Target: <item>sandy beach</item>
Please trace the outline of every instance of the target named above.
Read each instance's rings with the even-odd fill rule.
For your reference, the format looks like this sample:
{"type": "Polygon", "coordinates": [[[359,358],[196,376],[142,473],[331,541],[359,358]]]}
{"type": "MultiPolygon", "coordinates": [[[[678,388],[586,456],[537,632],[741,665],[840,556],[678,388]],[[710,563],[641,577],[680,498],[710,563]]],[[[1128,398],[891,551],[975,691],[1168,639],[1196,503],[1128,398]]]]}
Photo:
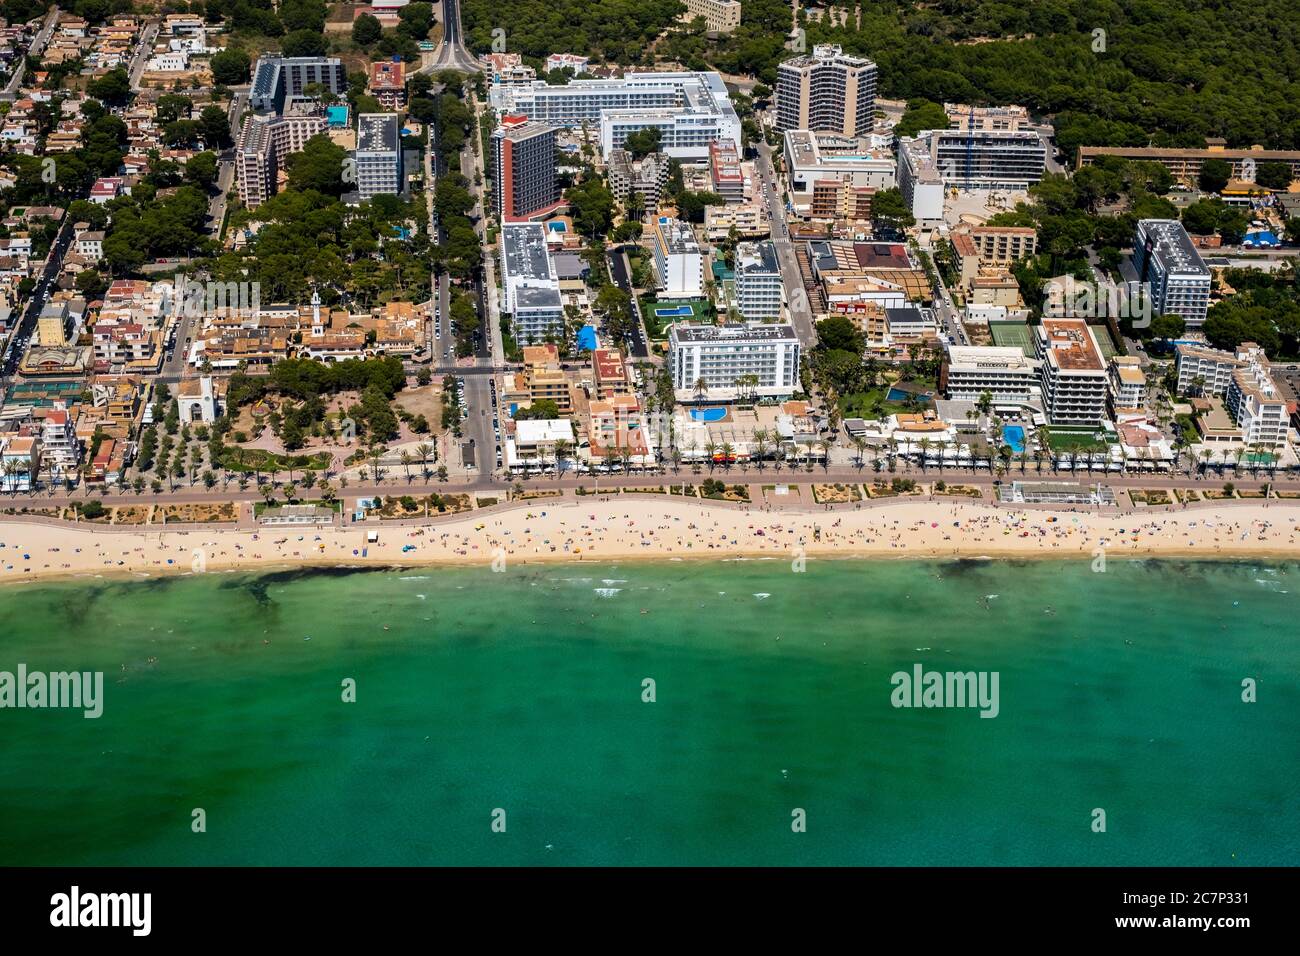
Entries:
{"type": "Polygon", "coordinates": [[[764,558],[790,560],[851,556],[902,558],[967,557],[1125,558],[1135,556],[1296,558],[1300,505],[1287,502],[1245,502],[1140,514],[997,507],[977,503],[909,500],[858,510],[729,508],[665,497],[659,501],[639,498],[571,499],[525,503],[509,510],[433,520],[424,525],[373,525],[344,529],[195,530],[183,531],[113,530],[7,519],[0,523],[0,582],[71,576],[119,574],[147,576],[308,565],[498,565],[588,561],[764,558]],[[379,542],[366,543],[367,530],[378,530],[379,542]]]}

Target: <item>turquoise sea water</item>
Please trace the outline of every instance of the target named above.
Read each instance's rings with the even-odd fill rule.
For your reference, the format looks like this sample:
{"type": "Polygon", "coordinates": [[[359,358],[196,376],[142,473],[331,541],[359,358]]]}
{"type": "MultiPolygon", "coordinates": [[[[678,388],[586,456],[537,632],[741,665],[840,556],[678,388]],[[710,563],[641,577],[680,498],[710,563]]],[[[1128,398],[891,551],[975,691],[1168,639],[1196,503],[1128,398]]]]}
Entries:
{"type": "Polygon", "coordinates": [[[96,721],[68,711],[0,710],[0,864],[1294,864],[1300,857],[1300,565],[1112,561],[1100,575],[1083,563],[815,561],[800,575],[783,562],[748,561],[408,571],[203,576],[138,582],[85,581],[0,588],[0,670],[103,669],[105,713],[96,721]],[[970,709],[894,709],[890,676],[919,662],[928,669],[999,672],[1000,715],[989,720],[970,709]],[[1242,679],[1257,680],[1258,703],[1242,703],[1242,679]],[[193,809],[206,811],[207,833],[190,832],[193,809]],[[343,679],[356,680],[357,702],[341,701],[343,679]],[[1091,831],[1094,808],[1106,811],[1106,833],[1091,831]],[[505,810],[506,833],[491,832],[495,809],[505,810]],[[792,832],[793,811],[805,811],[807,832],[792,832]],[[655,680],[655,702],[642,702],[644,678],[655,680]]]}

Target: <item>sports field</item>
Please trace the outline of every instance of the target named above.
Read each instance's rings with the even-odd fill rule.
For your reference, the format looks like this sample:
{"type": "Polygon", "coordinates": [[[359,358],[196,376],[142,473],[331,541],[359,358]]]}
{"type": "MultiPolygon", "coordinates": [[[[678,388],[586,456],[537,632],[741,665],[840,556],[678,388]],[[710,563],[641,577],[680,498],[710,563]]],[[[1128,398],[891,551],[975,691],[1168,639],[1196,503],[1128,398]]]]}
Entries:
{"type": "Polygon", "coordinates": [[[988,327],[995,346],[1020,348],[1026,356],[1033,356],[1034,350],[1030,328],[1025,322],[990,322],[988,327]]]}

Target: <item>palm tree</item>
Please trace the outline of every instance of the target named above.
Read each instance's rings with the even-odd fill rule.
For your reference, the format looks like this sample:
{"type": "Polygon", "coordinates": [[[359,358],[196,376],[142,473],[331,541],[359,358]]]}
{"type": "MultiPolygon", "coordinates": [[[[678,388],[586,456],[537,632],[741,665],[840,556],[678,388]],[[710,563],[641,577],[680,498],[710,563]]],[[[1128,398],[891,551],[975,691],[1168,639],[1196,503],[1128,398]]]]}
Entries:
{"type": "Polygon", "coordinates": [[[927,454],[931,444],[928,438],[922,437],[918,443],[920,454],[920,465],[923,472],[927,469],[927,454]]]}
{"type": "Polygon", "coordinates": [[[830,442],[824,439],[820,439],[815,443],[822,457],[822,463],[824,472],[828,472],[829,468],[829,451],[831,446],[830,442]]]}
{"type": "Polygon", "coordinates": [[[711,438],[705,445],[705,450],[710,472],[711,474],[715,466],[715,456],[717,449],[717,445],[711,438]]]}
{"type": "Polygon", "coordinates": [[[434,447],[427,443],[422,443],[416,446],[416,452],[420,457],[422,476],[426,484],[427,484],[430,475],[430,471],[427,465],[430,454],[434,452],[434,447]]]}
{"type": "Polygon", "coordinates": [[[571,444],[566,440],[561,439],[556,441],[554,448],[554,453],[557,475],[562,474],[565,469],[564,463],[571,453],[571,444]]]}
{"type": "Polygon", "coordinates": [[[9,491],[16,496],[16,475],[20,469],[16,460],[12,459],[5,460],[3,469],[4,473],[6,486],[9,491]]]}
{"type": "Polygon", "coordinates": [[[761,472],[765,466],[765,459],[768,447],[766,430],[758,429],[753,433],[753,441],[754,457],[758,468],[761,472]]]}
{"type": "Polygon", "coordinates": [[[864,437],[860,435],[856,435],[851,438],[856,451],[856,465],[860,473],[864,465],[864,452],[866,445],[866,441],[864,437]]]}
{"type": "Polygon", "coordinates": [[[404,469],[407,483],[409,485],[411,480],[410,473],[410,465],[413,459],[411,455],[407,450],[403,449],[400,454],[399,459],[404,469]]]}
{"type": "Polygon", "coordinates": [[[382,475],[380,466],[381,460],[381,454],[376,450],[372,448],[369,456],[372,466],[372,473],[377,484],[381,479],[382,475]]]}
{"type": "Polygon", "coordinates": [[[708,389],[708,384],[705,377],[701,374],[697,379],[693,386],[694,390],[694,395],[697,400],[702,400],[707,397],[708,389]]]}

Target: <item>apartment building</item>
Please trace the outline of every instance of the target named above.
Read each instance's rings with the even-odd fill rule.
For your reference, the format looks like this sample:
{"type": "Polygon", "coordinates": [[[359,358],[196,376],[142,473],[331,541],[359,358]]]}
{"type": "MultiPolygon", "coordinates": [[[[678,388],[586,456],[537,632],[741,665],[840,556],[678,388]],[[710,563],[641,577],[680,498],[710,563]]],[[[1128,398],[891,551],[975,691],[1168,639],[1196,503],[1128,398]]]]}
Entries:
{"type": "Polygon", "coordinates": [[[775,100],[777,130],[806,130],[835,132],[852,137],[867,137],[873,130],[878,67],[872,60],[846,55],[837,45],[817,45],[810,56],[797,57],[779,64],[775,100]]]}
{"type": "Polygon", "coordinates": [[[595,464],[600,459],[625,457],[633,464],[650,464],[653,460],[654,447],[651,443],[652,435],[637,397],[631,394],[619,394],[606,399],[593,400],[588,407],[588,433],[590,441],[589,455],[595,464]]]}
{"type": "Polygon", "coordinates": [[[876,189],[869,187],[857,187],[838,179],[816,180],[813,184],[812,197],[807,213],[808,219],[870,224],[876,189]]]}
{"type": "Polygon", "coordinates": [[[668,217],[661,216],[655,219],[654,234],[654,251],[659,293],[664,297],[698,297],[704,294],[705,257],[689,225],[668,217]]]}
{"type": "Polygon", "coordinates": [[[1015,105],[990,107],[951,103],[944,103],[943,107],[951,129],[997,132],[1027,129],[1032,125],[1027,108],[1015,105]]]}
{"type": "Polygon", "coordinates": [[[75,481],[81,458],[81,444],[76,435],[73,420],[63,401],[56,400],[53,408],[48,411],[41,423],[40,440],[40,450],[42,465],[53,481],[75,481]]]}
{"type": "Polygon", "coordinates": [[[1253,355],[1262,354],[1258,345],[1252,342],[1241,343],[1235,353],[1190,343],[1179,343],[1175,345],[1175,363],[1177,378],[1176,392],[1182,396],[1225,396],[1234,373],[1248,363],[1253,355]]]}
{"type": "Polygon", "coordinates": [[[710,242],[718,242],[729,237],[733,229],[739,238],[758,238],[768,235],[770,231],[763,207],[759,202],[706,207],[705,214],[704,232],[706,240],[710,242]]]}
{"type": "Polygon", "coordinates": [[[619,148],[611,151],[607,168],[609,185],[614,197],[622,204],[634,193],[641,197],[645,216],[653,217],[657,214],[659,201],[667,184],[669,172],[669,157],[661,152],[653,152],[636,161],[626,150],[619,148]]]}
{"type": "Polygon", "coordinates": [[[672,374],[675,392],[679,401],[725,400],[748,395],[772,398],[789,396],[800,389],[799,374],[800,343],[792,325],[784,324],[694,325],[675,323],[670,327],[668,364],[672,374]]]}
{"type": "Polygon", "coordinates": [[[734,32],[740,24],[741,19],[742,5],[738,0],[684,0],[687,10],[686,19],[692,21],[698,18],[705,19],[707,33],[728,34],[734,32]]]}
{"type": "Polygon", "coordinates": [[[771,241],[740,243],[735,249],[734,284],[737,309],[746,321],[780,318],[784,301],[784,289],[775,246],[771,241]]]}
{"type": "Polygon", "coordinates": [[[16,435],[0,435],[0,490],[13,494],[32,490],[35,476],[39,474],[41,463],[39,438],[34,435],[16,435]]]}
{"type": "Polygon", "coordinates": [[[1109,365],[1109,403],[1111,415],[1117,420],[1125,416],[1125,413],[1139,413],[1144,411],[1147,393],[1146,377],[1141,368],[1141,360],[1134,356],[1124,356],[1116,355],[1111,358],[1109,365]]]}
{"type": "Polygon", "coordinates": [[[1065,425],[1096,426],[1105,419],[1108,391],[1109,374],[1094,335],[1082,318],[1045,318],[1035,331],[1034,341],[1039,367],[1039,382],[1045,414],[1050,424],[1065,425]]]}
{"type": "Polygon", "coordinates": [[[92,230],[85,228],[75,231],[74,250],[76,254],[92,263],[97,263],[103,256],[103,243],[105,236],[105,232],[101,230],[92,230]]]}
{"type": "Polygon", "coordinates": [[[927,157],[944,185],[951,188],[1021,191],[1040,181],[1046,169],[1047,145],[1038,132],[1029,130],[984,130],[947,129],[921,132],[917,137],[900,138],[899,161],[900,185],[905,175],[914,176],[922,165],[920,157],[927,157]],[[914,161],[905,164],[902,159],[910,154],[914,161]]]}
{"type": "Polygon", "coordinates": [[[523,64],[521,54],[509,52],[493,52],[484,55],[479,58],[493,87],[500,85],[528,84],[537,80],[536,71],[531,67],[523,64]]]}
{"type": "Polygon", "coordinates": [[[1248,449],[1255,446],[1267,449],[1279,449],[1288,443],[1290,412],[1290,406],[1272,377],[1267,360],[1261,353],[1251,361],[1234,372],[1224,398],[1224,405],[1241,431],[1241,441],[1248,449]]]}
{"type": "Polygon", "coordinates": [[[287,99],[302,95],[308,85],[319,85],[333,94],[346,94],[348,87],[345,67],[340,59],[332,57],[283,57],[273,54],[261,56],[256,64],[248,103],[254,111],[282,112],[287,99]]]}
{"type": "Polygon", "coordinates": [[[161,357],[162,333],[160,329],[133,322],[98,322],[93,325],[91,335],[96,369],[101,371],[122,370],[141,372],[156,371],[161,357]]]}
{"type": "Polygon", "coordinates": [[[544,124],[525,121],[521,117],[507,116],[493,133],[492,140],[494,179],[492,195],[494,208],[500,222],[524,221],[549,214],[561,204],[555,159],[555,129],[544,124]]]}
{"type": "Polygon", "coordinates": [[[616,396],[633,394],[632,382],[626,362],[621,352],[617,349],[596,349],[591,352],[594,392],[597,399],[608,400],[616,396]]]}
{"type": "Polygon", "coordinates": [[[1188,185],[1196,184],[1205,162],[1209,160],[1223,160],[1231,165],[1233,179],[1251,181],[1260,164],[1281,163],[1290,166],[1293,179],[1300,179],[1300,150],[1236,149],[1214,147],[1191,149],[1181,148],[1082,146],[1078,150],[1077,168],[1091,165],[1103,156],[1112,156],[1130,160],[1160,163],[1178,180],[1188,185]]]}
{"type": "Polygon", "coordinates": [[[378,195],[399,195],[403,190],[399,116],[395,113],[370,113],[358,115],[358,135],[355,153],[357,194],[363,201],[378,195]]]}
{"type": "Polygon", "coordinates": [[[524,346],[522,350],[523,366],[521,371],[503,375],[502,405],[528,407],[542,400],[554,401],[560,414],[567,415],[573,410],[572,384],[560,361],[558,346],[550,343],[524,346]]]}
{"type": "Polygon", "coordinates": [[[255,209],[274,195],[277,189],[277,172],[279,163],[268,123],[258,121],[255,114],[245,118],[235,156],[236,176],[240,198],[248,209],[255,209]]]}
{"type": "Polygon", "coordinates": [[[950,345],[940,371],[939,388],[950,400],[976,402],[987,392],[995,404],[1024,405],[1038,395],[1038,375],[1034,365],[1019,347],[977,346],[962,346],[950,345]]]}
{"type": "Polygon", "coordinates": [[[397,111],[405,106],[405,64],[397,59],[372,63],[370,68],[368,89],[371,95],[388,111],[397,111]]]}
{"type": "Polygon", "coordinates": [[[741,125],[720,75],[715,72],[626,73],[622,78],[575,80],[563,85],[549,85],[542,81],[513,85],[493,85],[490,96],[493,107],[500,112],[523,114],[533,121],[560,128],[599,128],[602,156],[608,159],[614,149],[622,148],[628,136],[651,126],[661,133],[660,149],[673,158],[706,161],[710,143],[726,139],[741,147],[741,125]]]}
{"type": "Polygon", "coordinates": [[[1272,376],[1271,365],[1262,348],[1254,342],[1243,342],[1233,353],[1183,342],[1175,345],[1177,394],[1196,397],[1222,397],[1224,407],[1240,431],[1240,435],[1229,435],[1221,429],[1214,439],[1222,441],[1238,439],[1248,445],[1259,444],[1274,448],[1287,442],[1290,408],[1286,398],[1272,376]]]}
{"type": "Polygon", "coordinates": [[[970,229],[968,234],[975,251],[982,263],[1004,265],[1035,255],[1037,251],[1037,231],[1030,227],[1013,227],[977,226],[970,229]]]}
{"type": "Polygon", "coordinates": [[[1145,219],[1137,223],[1134,241],[1133,264],[1141,283],[1149,283],[1152,310],[1155,315],[1177,314],[1183,318],[1188,327],[1195,328],[1204,324],[1208,309],[1211,286],[1211,273],[1179,220],[1145,219]]]}
{"type": "Polygon", "coordinates": [[[897,180],[899,189],[913,216],[920,222],[935,222],[943,220],[946,183],[925,141],[918,139],[900,138],[897,154],[897,180]]]}
{"type": "Polygon", "coordinates": [[[236,171],[239,193],[247,208],[254,209],[276,193],[278,185],[278,178],[288,156],[301,151],[312,137],[324,133],[327,127],[326,114],[319,109],[294,109],[285,114],[249,114],[244,120],[236,150],[236,171]]]}
{"type": "Polygon", "coordinates": [[[746,182],[736,144],[730,141],[712,142],[709,147],[709,168],[712,191],[723,198],[726,203],[743,203],[746,197],[746,182]]]}
{"type": "Polygon", "coordinates": [[[557,70],[570,69],[575,76],[586,72],[590,61],[588,57],[569,53],[554,53],[547,56],[545,63],[545,69],[547,73],[557,70]]]}
{"type": "Polygon", "coordinates": [[[896,160],[889,150],[865,148],[859,140],[837,134],[798,129],[785,131],[783,135],[784,170],[789,187],[789,196],[796,215],[814,218],[857,218],[853,216],[825,215],[828,209],[881,190],[894,188],[898,181],[896,160]]]}
{"type": "Polygon", "coordinates": [[[934,310],[909,305],[886,307],[884,311],[889,345],[911,344],[937,339],[939,326],[934,310]]]}
{"type": "Polygon", "coordinates": [[[502,312],[512,316],[517,337],[521,343],[530,344],[541,341],[551,334],[561,334],[564,328],[563,305],[560,289],[547,248],[544,227],[537,223],[505,223],[501,231],[501,260],[502,312]]]}

